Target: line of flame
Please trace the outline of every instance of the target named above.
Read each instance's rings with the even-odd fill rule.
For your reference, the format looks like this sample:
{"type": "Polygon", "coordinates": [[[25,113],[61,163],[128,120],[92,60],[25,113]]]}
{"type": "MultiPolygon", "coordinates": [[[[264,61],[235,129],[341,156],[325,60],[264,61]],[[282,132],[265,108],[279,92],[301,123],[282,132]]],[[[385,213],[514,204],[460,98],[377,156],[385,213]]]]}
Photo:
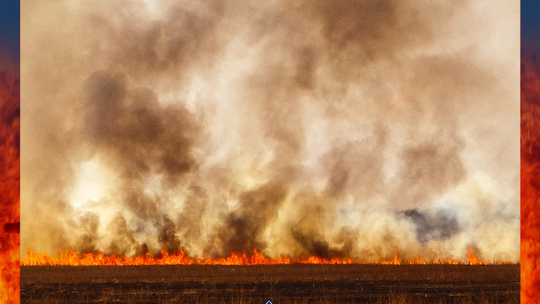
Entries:
{"type": "Polygon", "coordinates": [[[425,261],[421,259],[405,260],[399,259],[397,253],[392,260],[383,260],[371,262],[349,258],[336,258],[326,259],[314,256],[307,258],[292,258],[288,257],[268,258],[254,248],[253,254],[241,253],[231,253],[230,257],[212,259],[208,258],[202,259],[189,257],[184,251],[180,251],[176,254],[169,254],[166,250],[162,249],[157,257],[153,257],[148,253],[144,256],[139,256],[132,258],[113,255],[106,255],[102,253],[88,253],[82,256],[73,251],[69,251],[57,257],[52,257],[46,254],[37,254],[32,251],[28,251],[26,259],[21,260],[21,266],[106,266],[149,265],[273,265],[296,264],[369,264],[392,265],[431,264],[464,265],[462,264],[479,265],[510,264],[512,263],[500,262],[489,263],[485,261],[481,261],[470,251],[467,253],[468,263],[452,259],[433,261],[425,261]]]}

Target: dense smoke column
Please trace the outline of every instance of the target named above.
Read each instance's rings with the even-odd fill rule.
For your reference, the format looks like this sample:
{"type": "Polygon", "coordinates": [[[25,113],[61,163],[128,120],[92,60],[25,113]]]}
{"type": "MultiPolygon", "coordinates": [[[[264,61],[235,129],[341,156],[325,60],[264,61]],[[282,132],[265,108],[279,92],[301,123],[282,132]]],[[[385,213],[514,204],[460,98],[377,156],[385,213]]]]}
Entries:
{"type": "Polygon", "coordinates": [[[441,3],[406,1],[275,1],[270,3],[209,1],[204,3],[126,0],[112,3],[96,1],[95,6],[68,1],[37,5],[23,4],[23,79],[32,84],[22,93],[28,109],[23,126],[23,177],[23,217],[40,211],[33,221],[23,222],[23,248],[53,254],[67,246],[81,253],[99,251],[124,255],[157,254],[162,247],[171,254],[183,249],[196,256],[226,256],[233,252],[251,252],[255,247],[268,256],[351,257],[372,260],[393,258],[464,259],[469,246],[487,260],[518,260],[519,184],[517,143],[519,106],[514,81],[519,78],[519,65],[513,61],[515,50],[507,40],[516,39],[518,8],[503,3],[495,7],[496,15],[485,17],[483,5],[468,1],[441,3]],[[491,31],[502,26],[499,37],[491,31]]]}

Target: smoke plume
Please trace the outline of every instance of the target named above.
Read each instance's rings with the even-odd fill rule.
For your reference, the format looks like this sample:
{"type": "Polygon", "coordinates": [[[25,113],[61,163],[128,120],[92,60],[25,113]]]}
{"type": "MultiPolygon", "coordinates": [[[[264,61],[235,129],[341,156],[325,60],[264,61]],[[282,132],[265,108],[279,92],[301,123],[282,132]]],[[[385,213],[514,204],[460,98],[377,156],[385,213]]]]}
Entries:
{"type": "Polygon", "coordinates": [[[389,257],[466,260],[468,247],[488,261],[519,261],[519,5],[507,3],[486,4],[475,1],[451,1],[277,0],[263,3],[254,1],[79,1],[65,0],[39,3],[22,1],[21,72],[22,89],[21,170],[22,253],[29,249],[54,255],[68,247],[81,253],[98,251],[123,255],[156,254],[163,248],[172,253],[185,250],[194,256],[222,257],[234,252],[251,252],[255,248],[268,257],[287,256],[351,257],[370,261],[389,257]]]}

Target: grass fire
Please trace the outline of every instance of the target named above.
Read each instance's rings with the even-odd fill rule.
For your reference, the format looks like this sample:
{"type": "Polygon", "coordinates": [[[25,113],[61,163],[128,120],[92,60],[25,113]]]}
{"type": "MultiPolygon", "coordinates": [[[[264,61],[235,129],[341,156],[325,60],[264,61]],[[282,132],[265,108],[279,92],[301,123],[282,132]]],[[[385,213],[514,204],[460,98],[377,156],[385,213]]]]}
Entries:
{"type": "MultiPolygon", "coordinates": [[[[456,260],[451,260],[425,261],[419,258],[412,260],[400,260],[396,254],[393,259],[368,262],[368,261],[340,258],[335,258],[327,259],[316,256],[311,256],[305,259],[299,258],[282,257],[276,258],[267,258],[255,249],[252,254],[241,253],[243,254],[232,253],[229,257],[212,259],[208,258],[204,259],[192,258],[182,251],[176,254],[170,254],[163,248],[157,256],[153,257],[148,253],[143,256],[139,256],[132,258],[113,255],[105,255],[101,253],[96,254],[88,253],[81,257],[75,252],[67,252],[58,257],[51,257],[46,254],[36,254],[31,251],[27,252],[27,257],[21,261],[21,266],[117,266],[140,265],[269,265],[292,264],[358,264],[399,265],[403,264],[410,265],[424,265],[428,264],[451,265],[456,265],[465,264],[464,262],[456,260]]],[[[468,259],[468,265],[511,264],[510,262],[494,262],[490,263],[483,261],[479,261],[470,248],[466,255],[468,259]]]]}
{"type": "Polygon", "coordinates": [[[326,302],[395,303],[399,300],[423,303],[518,303],[519,298],[520,218],[519,126],[519,106],[519,5],[509,3],[408,1],[321,0],[269,1],[150,1],[142,0],[96,1],[92,5],[73,0],[37,3],[21,0],[21,72],[23,111],[21,118],[21,298],[28,302],[149,302],[258,302],[273,299],[274,303],[326,302]]]}

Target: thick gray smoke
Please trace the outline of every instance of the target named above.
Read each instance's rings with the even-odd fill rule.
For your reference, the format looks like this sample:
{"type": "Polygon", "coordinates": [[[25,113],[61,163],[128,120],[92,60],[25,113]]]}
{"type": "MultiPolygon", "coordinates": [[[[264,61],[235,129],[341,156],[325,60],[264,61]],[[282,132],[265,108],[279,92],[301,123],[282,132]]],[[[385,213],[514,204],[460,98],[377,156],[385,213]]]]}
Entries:
{"type": "Polygon", "coordinates": [[[424,243],[432,239],[447,239],[459,232],[459,226],[456,219],[443,212],[439,211],[433,213],[424,213],[414,209],[404,211],[404,215],[412,219],[416,227],[416,234],[417,238],[420,242],[424,243]]]}
{"type": "Polygon", "coordinates": [[[327,0],[267,1],[86,1],[64,0],[39,3],[22,1],[21,74],[22,88],[21,173],[22,249],[55,254],[68,247],[81,252],[104,252],[131,256],[148,253],[157,254],[162,247],[173,254],[182,248],[194,256],[227,256],[232,252],[251,252],[255,247],[268,257],[289,256],[349,257],[371,261],[390,258],[456,259],[466,261],[467,246],[475,249],[485,261],[519,261],[519,4],[468,1],[327,0]]]}

